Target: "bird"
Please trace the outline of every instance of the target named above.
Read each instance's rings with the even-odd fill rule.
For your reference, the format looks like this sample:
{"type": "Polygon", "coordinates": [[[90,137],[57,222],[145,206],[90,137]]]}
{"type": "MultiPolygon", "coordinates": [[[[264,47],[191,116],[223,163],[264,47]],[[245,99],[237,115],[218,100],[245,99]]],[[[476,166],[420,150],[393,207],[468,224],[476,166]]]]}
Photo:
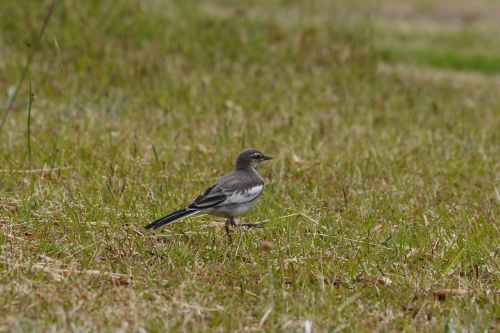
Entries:
{"type": "Polygon", "coordinates": [[[225,225],[225,230],[231,242],[231,236],[229,230],[229,226],[262,227],[262,224],[256,223],[248,223],[236,224],[235,217],[243,216],[250,212],[257,204],[264,189],[264,180],[257,170],[258,165],[273,158],[265,155],[255,148],[247,148],[239,153],[235,163],[234,170],[230,173],[221,177],[213,184],[204,191],[190,204],[185,208],[177,210],[146,225],[145,228],[155,230],[161,227],[188,217],[201,214],[206,214],[226,218],[225,225]]]}

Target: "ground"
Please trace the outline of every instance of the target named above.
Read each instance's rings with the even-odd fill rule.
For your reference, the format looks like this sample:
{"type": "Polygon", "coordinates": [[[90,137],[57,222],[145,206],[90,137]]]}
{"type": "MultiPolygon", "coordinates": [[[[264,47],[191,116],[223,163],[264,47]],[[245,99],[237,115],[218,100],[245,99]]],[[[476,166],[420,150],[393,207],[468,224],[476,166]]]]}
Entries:
{"type": "Polygon", "coordinates": [[[302,331],[310,325],[313,331],[407,331],[446,332],[500,330],[499,220],[500,186],[500,4],[496,1],[294,1],[155,1],[58,1],[41,39],[37,42],[52,1],[0,1],[0,68],[1,118],[32,51],[34,56],[0,134],[0,331],[152,331],[240,331],[302,331]],[[154,232],[143,230],[145,224],[190,202],[216,178],[231,170],[238,151],[251,145],[276,158],[259,168],[267,183],[260,205],[244,219],[249,222],[268,221],[265,229],[235,230],[229,244],[220,219],[207,216],[189,219],[154,232]]]}

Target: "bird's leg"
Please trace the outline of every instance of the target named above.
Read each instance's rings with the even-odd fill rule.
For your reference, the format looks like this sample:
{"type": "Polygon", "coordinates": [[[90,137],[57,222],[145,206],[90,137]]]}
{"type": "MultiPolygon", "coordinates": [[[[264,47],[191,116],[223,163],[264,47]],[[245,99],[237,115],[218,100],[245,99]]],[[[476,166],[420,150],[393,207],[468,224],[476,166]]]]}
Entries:
{"type": "Polygon", "coordinates": [[[230,232],[229,226],[236,226],[236,224],[234,220],[234,218],[228,218],[225,223],[225,225],[224,227],[230,243],[232,243],[232,238],[230,232]]]}

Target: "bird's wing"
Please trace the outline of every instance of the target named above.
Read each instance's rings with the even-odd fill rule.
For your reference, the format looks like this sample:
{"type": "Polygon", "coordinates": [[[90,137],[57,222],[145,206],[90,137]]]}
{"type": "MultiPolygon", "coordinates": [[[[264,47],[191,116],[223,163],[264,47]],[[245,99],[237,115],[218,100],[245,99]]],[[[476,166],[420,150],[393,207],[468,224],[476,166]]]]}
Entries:
{"type": "Polygon", "coordinates": [[[245,203],[253,200],[261,194],[264,188],[264,183],[260,178],[257,180],[253,177],[245,177],[245,175],[235,175],[234,173],[223,177],[197,197],[189,207],[201,209],[217,206],[222,206],[245,203]]]}
{"type": "Polygon", "coordinates": [[[228,205],[239,204],[251,201],[258,197],[262,192],[265,184],[253,184],[255,185],[237,189],[238,190],[230,191],[226,192],[227,198],[225,201],[220,204],[221,206],[228,205]]]}
{"type": "Polygon", "coordinates": [[[225,201],[227,197],[224,193],[216,189],[217,183],[208,188],[193,201],[189,207],[190,208],[196,208],[200,209],[209,208],[217,205],[225,201]]]}

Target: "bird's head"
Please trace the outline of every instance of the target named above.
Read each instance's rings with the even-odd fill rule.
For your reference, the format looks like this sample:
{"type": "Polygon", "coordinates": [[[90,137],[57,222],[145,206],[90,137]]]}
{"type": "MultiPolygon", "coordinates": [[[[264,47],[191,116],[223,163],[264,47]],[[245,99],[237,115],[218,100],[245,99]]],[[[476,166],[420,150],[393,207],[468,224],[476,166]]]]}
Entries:
{"type": "Polygon", "coordinates": [[[242,151],[238,156],[236,163],[236,169],[244,169],[255,168],[262,162],[272,159],[272,157],[265,155],[258,150],[254,148],[249,148],[242,151]]]}

